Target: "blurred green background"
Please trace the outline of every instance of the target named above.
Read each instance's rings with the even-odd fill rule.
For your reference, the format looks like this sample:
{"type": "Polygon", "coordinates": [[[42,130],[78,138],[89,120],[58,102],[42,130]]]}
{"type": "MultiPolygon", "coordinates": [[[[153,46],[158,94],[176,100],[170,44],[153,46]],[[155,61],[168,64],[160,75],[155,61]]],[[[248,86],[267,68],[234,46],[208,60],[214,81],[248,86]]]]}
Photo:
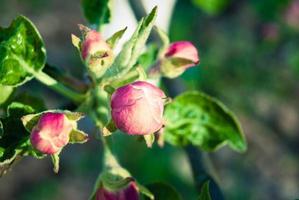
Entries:
{"type": "MultiPolygon", "coordinates": [[[[242,155],[225,148],[213,153],[204,153],[204,159],[208,160],[207,165],[219,184],[227,200],[254,200],[259,199],[268,200],[282,200],[299,198],[299,6],[299,0],[178,0],[175,6],[169,33],[172,41],[183,40],[190,40],[199,48],[201,65],[187,71],[181,78],[190,89],[198,89],[218,98],[231,108],[240,119],[248,141],[248,151],[242,155]],[[212,162],[214,167],[210,167],[212,162]]],[[[94,140],[84,145],[70,145],[64,150],[61,160],[61,172],[57,175],[52,172],[50,159],[38,160],[28,157],[19,162],[12,171],[0,179],[0,200],[35,200],[87,199],[92,190],[95,179],[101,168],[101,148],[94,140]]],[[[39,29],[46,43],[49,62],[54,65],[61,66],[70,74],[74,74],[79,78],[83,77],[81,62],[75,49],[70,43],[70,34],[75,32],[78,36],[77,24],[85,23],[80,7],[79,1],[67,0],[62,1],[58,0],[45,1],[39,0],[0,0],[0,26],[7,26],[16,15],[23,14],[31,19],[39,29]]],[[[147,149],[144,144],[131,137],[116,133],[112,138],[112,150],[117,154],[121,164],[125,167],[142,183],[149,183],[160,180],[166,181],[172,185],[181,193],[184,200],[196,200],[196,193],[188,160],[183,150],[166,145],[163,149],[156,146],[152,149],[147,149]]],[[[49,108],[63,106],[66,101],[42,86],[37,82],[33,81],[22,86],[21,90],[25,88],[35,95],[42,96],[49,108]]],[[[92,135],[96,131],[87,118],[80,126],[92,135]]],[[[123,19],[123,27],[127,20],[123,19]]]]}

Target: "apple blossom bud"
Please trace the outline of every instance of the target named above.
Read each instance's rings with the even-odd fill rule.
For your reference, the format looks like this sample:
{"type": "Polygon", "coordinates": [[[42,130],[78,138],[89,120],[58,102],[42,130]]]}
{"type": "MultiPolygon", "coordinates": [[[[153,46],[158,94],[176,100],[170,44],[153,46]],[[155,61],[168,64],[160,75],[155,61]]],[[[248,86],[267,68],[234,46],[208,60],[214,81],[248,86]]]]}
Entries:
{"type": "Polygon", "coordinates": [[[102,187],[98,189],[95,200],[139,200],[139,192],[137,186],[135,182],[130,182],[127,187],[120,189],[116,191],[110,191],[106,189],[102,186],[102,187]]]}
{"type": "Polygon", "coordinates": [[[111,47],[109,46],[100,33],[94,30],[88,30],[85,34],[84,40],[82,41],[81,46],[81,54],[82,58],[85,62],[89,70],[95,74],[95,76],[100,76],[105,71],[107,67],[109,67],[113,60],[113,55],[111,47]]]}
{"type": "Polygon", "coordinates": [[[69,141],[69,135],[73,128],[71,121],[69,121],[65,115],[61,113],[52,113],[48,112],[50,113],[44,113],[40,118],[36,126],[32,129],[31,134],[30,140],[32,145],[38,150],[43,153],[48,154],[54,154],[60,151],[69,141]]]}
{"type": "Polygon", "coordinates": [[[196,65],[199,63],[199,59],[198,52],[196,48],[191,42],[187,41],[178,41],[178,42],[171,43],[167,50],[163,58],[160,63],[160,70],[162,74],[163,75],[170,78],[174,78],[180,75],[188,68],[196,65]]]}
{"type": "Polygon", "coordinates": [[[162,127],[163,123],[163,114],[165,98],[166,97],[163,91],[157,87],[147,82],[142,81],[138,81],[131,84],[126,85],[117,89],[112,95],[111,100],[112,118],[117,128],[126,133],[130,135],[142,135],[151,134],[158,131],[162,127]]]}
{"type": "Polygon", "coordinates": [[[288,25],[292,28],[296,30],[299,30],[299,0],[292,0],[286,10],[285,16],[285,20],[288,25]]]}

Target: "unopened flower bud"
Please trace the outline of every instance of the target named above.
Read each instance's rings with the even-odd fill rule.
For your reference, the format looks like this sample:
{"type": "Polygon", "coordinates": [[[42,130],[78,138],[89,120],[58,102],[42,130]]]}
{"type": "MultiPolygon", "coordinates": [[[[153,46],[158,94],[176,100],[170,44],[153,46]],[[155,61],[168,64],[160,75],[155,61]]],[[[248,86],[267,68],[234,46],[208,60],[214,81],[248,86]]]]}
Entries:
{"type": "Polygon", "coordinates": [[[119,189],[114,191],[111,191],[103,187],[103,186],[98,189],[96,195],[96,200],[139,200],[139,191],[135,182],[133,181],[132,181],[124,188],[119,189]]]}
{"type": "Polygon", "coordinates": [[[105,71],[107,67],[109,67],[113,60],[113,55],[112,50],[108,44],[106,42],[100,33],[94,30],[89,30],[89,31],[85,33],[85,35],[84,39],[81,44],[81,54],[82,58],[85,62],[89,70],[95,74],[95,76],[99,76],[105,71]]]}
{"type": "Polygon", "coordinates": [[[299,29],[299,0],[292,0],[286,10],[285,16],[285,20],[288,25],[292,28],[298,31],[299,29]]]}
{"type": "Polygon", "coordinates": [[[30,140],[32,145],[38,150],[43,153],[48,154],[54,154],[60,151],[69,141],[69,135],[73,128],[72,122],[68,120],[66,116],[64,114],[60,113],[52,113],[48,112],[50,113],[44,113],[40,118],[36,126],[32,129],[31,134],[30,140]]]}
{"type": "Polygon", "coordinates": [[[157,87],[147,82],[142,81],[138,81],[131,84],[126,85],[117,89],[113,94],[111,100],[112,118],[117,128],[126,133],[132,135],[142,135],[151,134],[156,132],[162,127],[163,123],[163,114],[165,99],[165,95],[163,91],[157,87]]]}
{"type": "Polygon", "coordinates": [[[175,42],[170,45],[167,50],[163,58],[160,63],[160,70],[163,76],[169,77],[170,78],[174,78],[180,75],[188,68],[196,65],[199,63],[199,59],[198,52],[196,48],[191,42],[187,41],[178,41],[180,42],[175,42]]]}

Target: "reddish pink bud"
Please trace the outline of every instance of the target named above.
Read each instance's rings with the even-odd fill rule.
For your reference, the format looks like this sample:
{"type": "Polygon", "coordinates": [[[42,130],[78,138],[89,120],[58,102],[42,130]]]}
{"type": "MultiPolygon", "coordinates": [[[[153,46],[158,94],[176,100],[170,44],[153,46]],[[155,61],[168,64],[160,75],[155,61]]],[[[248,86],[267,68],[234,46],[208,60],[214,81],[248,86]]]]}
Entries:
{"type": "Polygon", "coordinates": [[[135,182],[131,182],[126,188],[115,191],[110,191],[102,187],[98,189],[97,193],[96,194],[96,200],[139,200],[139,194],[138,189],[135,182]]]}
{"type": "Polygon", "coordinates": [[[81,48],[82,56],[83,60],[85,60],[90,56],[98,52],[106,52],[110,51],[110,49],[109,45],[105,42],[104,38],[102,37],[100,33],[94,30],[89,30],[91,31],[87,32],[86,36],[82,44],[81,48]]]}
{"type": "Polygon", "coordinates": [[[179,67],[186,68],[191,67],[198,64],[199,63],[199,59],[198,52],[196,48],[191,42],[187,41],[177,41],[179,42],[175,42],[170,45],[165,55],[165,56],[169,58],[181,58],[186,59],[192,61],[192,63],[181,66],[179,67]]]}
{"type": "Polygon", "coordinates": [[[119,88],[113,93],[111,101],[112,115],[113,120],[115,123],[116,127],[122,131],[131,135],[140,135],[151,134],[157,131],[162,127],[163,123],[163,114],[165,98],[166,97],[163,91],[157,87],[147,82],[142,81],[138,81],[119,88]]]}
{"type": "Polygon", "coordinates": [[[33,146],[34,147],[41,152],[47,154],[54,154],[60,151],[69,141],[69,135],[73,128],[72,124],[63,113],[44,113],[40,118],[38,123],[32,130],[30,139],[33,146]]]}
{"type": "Polygon", "coordinates": [[[299,30],[299,0],[294,0],[290,2],[290,4],[287,9],[285,15],[285,19],[287,24],[291,27],[297,30],[299,30]]]}

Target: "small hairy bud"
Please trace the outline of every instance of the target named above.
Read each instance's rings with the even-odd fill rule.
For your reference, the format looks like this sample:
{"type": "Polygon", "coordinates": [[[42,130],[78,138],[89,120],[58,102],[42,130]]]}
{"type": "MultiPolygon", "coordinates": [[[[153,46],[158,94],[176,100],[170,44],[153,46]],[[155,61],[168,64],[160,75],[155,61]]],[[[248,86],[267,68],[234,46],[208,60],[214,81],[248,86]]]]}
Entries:
{"type": "Polygon", "coordinates": [[[105,72],[106,68],[109,67],[113,60],[113,55],[112,50],[110,47],[101,35],[100,33],[94,30],[89,30],[85,35],[84,39],[81,44],[81,55],[89,70],[96,76],[100,76],[104,72],[105,72]]]}
{"type": "Polygon", "coordinates": [[[170,44],[160,64],[160,68],[162,75],[163,75],[170,78],[174,78],[180,75],[188,68],[196,65],[199,64],[199,59],[198,52],[196,48],[191,42],[187,41],[180,41],[170,44]]]}
{"type": "Polygon", "coordinates": [[[69,141],[69,135],[73,128],[71,121],[69,121],[65,115],[61,113],[52,113],[48,112],[50,113],[44,113],[40,118],[36,126],[32,129],[30,139],[32,146],[41,152],[47,154],[54,154],[60,151],[69,141]]]}
{"type": "Polygon", "coordinates": [[[126,85],[117,89],[112,95],[111,102],[112,118],[117,128],[126,133],[130,135],[142,135],[151,134],[156,132],[162,127],[163,123],[163,114],[165,98],[166,97],[163,91],[157,87],[147,82],[142,81],[138,81],[131,84],[126,85]]]}
{"type": "Polygon", "coordinates": [[[135,182],[131,182],[124,188],[122,188],[115,191],[110,191],[104,188],[103,186],[98,189],[96,195],[96,200],[139,200],[139,192],[137,186],[135,182]]]}

